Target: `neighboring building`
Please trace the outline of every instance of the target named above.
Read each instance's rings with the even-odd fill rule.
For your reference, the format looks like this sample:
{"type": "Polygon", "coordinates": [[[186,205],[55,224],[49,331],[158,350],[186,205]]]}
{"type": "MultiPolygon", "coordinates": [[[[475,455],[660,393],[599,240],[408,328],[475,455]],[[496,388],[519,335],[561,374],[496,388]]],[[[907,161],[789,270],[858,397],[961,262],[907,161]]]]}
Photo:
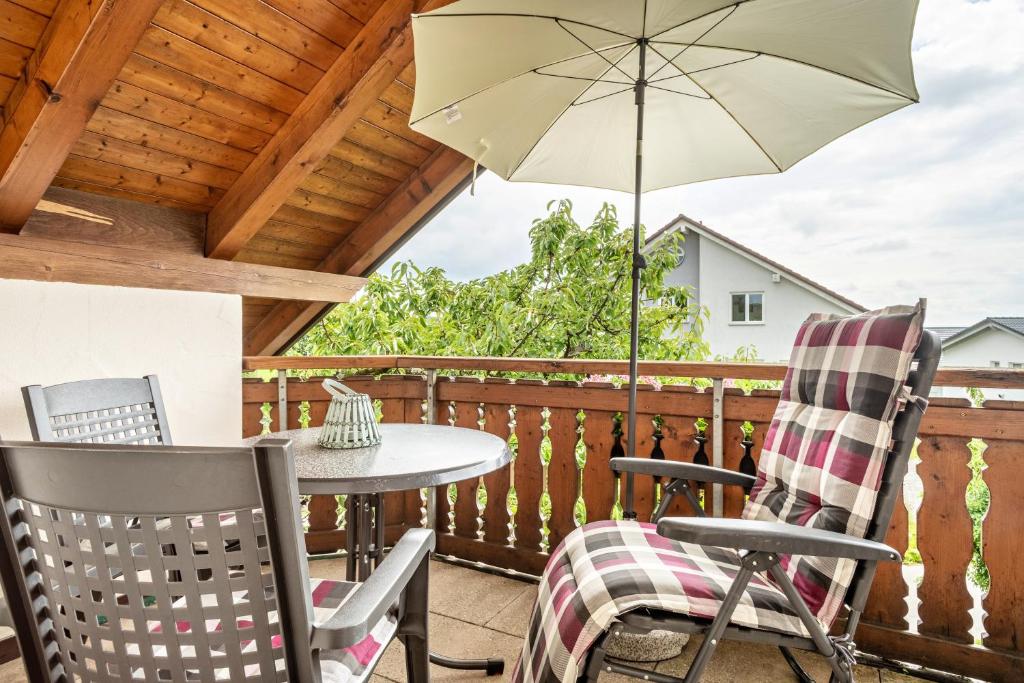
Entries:
{"type": "Polygon", "coordinates": [[[670,284],[691,286],[697,302],[709,310],[709,318],[704,329],[704,338],[710,345],[712,356],[732,357],[740,347],[755,346],[759,361],[788,361],[797,329],[809,314],[818,312],[844,314],[863,312],[864,307],[697,222],[681,215],[646,241],[649,247],[672,234],[682,233],[684,239],[678,267],[666,278],[670,284]]]}
{"type": "MultiPolygon", "coordinates": [[[[943,353],[940,365],[958,367],[978,367],[1024,369],[1024,317],[988,317],[973,325],[965,327],[944,327],[928,328],[939,334],[943,341],[943,353]]],[[[1024,400],[1024,390],[982,389],[985,397],[991,399],[1024,400]]],[[[964,395],[960,390],[949,390],[944,395],[964,395]]]]}

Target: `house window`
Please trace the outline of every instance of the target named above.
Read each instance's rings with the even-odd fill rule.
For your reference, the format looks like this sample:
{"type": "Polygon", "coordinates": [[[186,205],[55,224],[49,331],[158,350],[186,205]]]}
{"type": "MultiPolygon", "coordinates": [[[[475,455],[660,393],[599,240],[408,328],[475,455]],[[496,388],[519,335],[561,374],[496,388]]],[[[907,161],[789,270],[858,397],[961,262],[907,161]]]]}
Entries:
{"type": "Polygon", "coordinates": [[[1001,362],[999,361],[990,361],[990,367],[994,368],[998,368],[1001,367],[1001,362]]]}
{"type": "Polygon", "coordinates": [[[744,292],[731,294],[731,321],[734,323],[759,324],[764,322],[764,292],[744,292]]]}

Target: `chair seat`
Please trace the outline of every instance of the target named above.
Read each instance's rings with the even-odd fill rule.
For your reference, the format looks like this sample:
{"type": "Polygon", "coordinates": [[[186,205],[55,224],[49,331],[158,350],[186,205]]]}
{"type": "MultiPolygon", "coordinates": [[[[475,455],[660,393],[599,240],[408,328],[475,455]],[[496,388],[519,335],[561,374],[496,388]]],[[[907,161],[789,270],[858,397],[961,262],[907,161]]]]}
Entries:
{"type": "MultiPolygon", "coordinates": [[[[390,612],[372,628],[369,635],[356,645],[342,650],[322,651],[320,656],[323,683],[356,683],[368,679],[387,646],[397,632],[397,620],[394,612],[390,612]]],[[[314,611],[313,623],[322,623],[354,593],[359,583],[321,579],[310,579],[310,589],[314,611]]],[[[182,620],[175,623],[179,633],[189,633],[193,629],[189,621],[182,620]]],[[[221,630],[220,621],[207,621],[206,628],[207,633],[221,630]]],[[[215,670],[224,674],[215,676],[215,680],[225,680],[230,677],[227,668],[215,670]]],[[[279,634],[272,638],[272,648],[281,647],[283,641],[279,634]]],[[[254,676],[258,671],[258,664],[246,668],[246,676],[254,676]]],[[[245,594],[234,595],[235,605],[241,604],[245,599],[245,594]]],[[[275,613],[268,615],[268,620],[272,625],[278,620],[275,613]]],[[[243,653],[255,649],[254,642],[243,647],[243,653]]],[[[205,607],[212,596],[204,595],[203,602],[205,607]]],[[[243,620],[239,622],[239,627],[252,627],[243,620]]],[[[185,603],[183,598],[175,603],[175,608],[185,603]]],[[[159,631],[161,626],[157,625],[152,630],[159,631]]],[[[215,659],[217,650],[213,649],[215,659]]]]}
{"type": "MultiPolygon", "coordinates": [[[[671,541],[657,534],[655,525],[631,521],[607,521],[591,523],[570,533],[548,561],[524,649],[533,643],[533,650],[525,660],[541,666],[564,666],[570,670],[552,672],[557,680],[576,680],[578,663],[601,633],[608,629],[618,615],[645,608],[671,612],[709,620],[716,616],[738,570],[738,559],[734,550],[671,541]],[[564,651],[538,654],[538,647],[564,651]]],[[[732,617],[732,624],[805,637],[810,635],[780,589],[772,583],[755,574],[732,617]]],[[[549,680],[542,672],[533,672],[529,680],[549,680]]]]}
{"type": "MultiPolygon", "coordinates": [[[[356,645],[342,650],[321,651],[320,659],[323,683],[346,683],[366,680],[372,672],[389,643],[394,637],[397,630],[397,618],[392,610],[374,626],[369,635],[356,645]]],[[[359,584],[350,582],[316,579],[311,579],[311,592],[314,609],[314,623],[320,623],[326,620],[337,608],[345,602],[359,584]]]]}

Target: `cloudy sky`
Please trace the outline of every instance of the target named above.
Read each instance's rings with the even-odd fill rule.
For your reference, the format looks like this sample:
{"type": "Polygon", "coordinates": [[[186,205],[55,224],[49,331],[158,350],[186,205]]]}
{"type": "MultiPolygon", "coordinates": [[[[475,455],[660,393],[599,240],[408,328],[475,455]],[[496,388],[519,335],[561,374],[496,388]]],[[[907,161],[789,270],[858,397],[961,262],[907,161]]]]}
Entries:
{"type": "MultiPolygon", "coordinates": [[[[783,174],[714,181],[645,194],[644,222],[651,232],[682,212],[869,307],[929,298],[929,324],[969,324],[989,315],[1024,315],[1024,42],[1024,0],[922,0],[914,42],[915,71],[922,101],[839,139],[783,174]]],[[[477,183],[475,197],[465,192],[398,252],[396,258],[445,268],[453,278],[467,279],[506,269],[529,258],[528,228],[552,199],[571,198],[579,221],[588,222],[603,201],[616,203],[623,220],[631,216],[631,196],[602,190],[505,182],[488,172],[477,183]]]]}

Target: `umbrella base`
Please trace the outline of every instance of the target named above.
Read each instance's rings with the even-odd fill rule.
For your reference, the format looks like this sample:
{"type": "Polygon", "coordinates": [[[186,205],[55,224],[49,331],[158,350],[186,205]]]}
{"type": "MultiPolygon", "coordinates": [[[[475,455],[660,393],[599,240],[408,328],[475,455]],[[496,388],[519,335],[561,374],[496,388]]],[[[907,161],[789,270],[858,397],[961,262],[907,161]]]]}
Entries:
{"type": "Polygon", "coordinates": [[[664,630],[655,630],[645,633],[620,633],[609,638],[604,646],[607,656],[624,661],[642,663],[658,662],[674,658],[679,655],[690,638],[689,634],[675,632],[664,630]]]}

